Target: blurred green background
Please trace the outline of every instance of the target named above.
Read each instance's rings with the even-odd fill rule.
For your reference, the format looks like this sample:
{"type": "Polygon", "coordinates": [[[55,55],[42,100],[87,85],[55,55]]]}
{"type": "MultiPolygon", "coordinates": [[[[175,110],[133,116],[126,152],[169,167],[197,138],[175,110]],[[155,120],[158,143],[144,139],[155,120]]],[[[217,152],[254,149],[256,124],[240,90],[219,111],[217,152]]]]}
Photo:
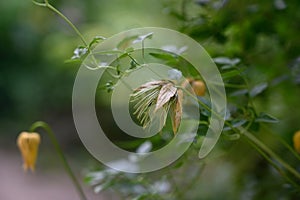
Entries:
{"type": "MultiPolygon", "coordinates": [[[[136,27],[157,26],[178,30],[191,36],[202,44],[212,57],[219,57],[240,58],[243,65],[247,67],[247,74],[251,88],[262,82],[267,82],[269,86],[254,102],[259,111],[268,112],[280,119],[279,124],[271,125],[269,128],[292,145],[292,134],[299,129],[300,111],[300,4],[300,0],[269,0],[265,1],[251,0],[228,1],[190,0],[154,0],[150,1],[142,0],[133,0],[129,1],[119,0],[88,0],[84,1],[74,0],[70,1],[51,1],[51,3],[66,15],[82,32],[89,41],[96,35],[108,37],[121,31],[136,27]]],[[[82,43],[68,25],[57,16],[48,10],[34,5],[29,1],[11,0],[0,2],[0,53],[1,57],[0,68],[0,149],[3,155],[16,155],[18,150],[16,149],[15,140],[20,131],[28,129],[31,123],[37,120],[42,120],[47,122],[52,126],[64,148],[75,163],[81,163],[76,166],[78,171],[96,163],[85,150],[78,137],[73,123],[71,106],[72,88],[79,64],[68,64],[63,62],[73,56],[73,50],[82,43]]],[[[248,185],[232,188],[228,185],[222,189],[223,185],[210,181],[211,188],[218,189],[220,195],[233,195],[250,187],[252,191],[256,187],[252,172],[257,172],[254,176],[263,177],[260,167],[266,165],[257,154],[243,143],[236,142],[230,144],[233,148],[228,159],[236,164],[240,170],[236,173],[240,182],[246,181],[240,177],[246,174],[245,179],[252,180],[254,185],[248,185]],[[245,159],[241,152],[246,152],[250,160],[245,159]]],[[[56,157],[52,155],[51,145],[41,147],[45,156],[40,157],[40,165],[47,168],[55,167],[56,157]]],[[[265,177],[267,194],[262,191],[258,192],[255,200],[263,197],[272,198],[270,192],[272,188],[272,176],[268,173],[265,177]]],[[[219,196],[202,183],[203,188],[209,191],[205,193],[207,198],[218,199],[219,196]]],[[[261,135],[265,140],[280,153],[281,147],[272,143],[272,139],[265,135],[261,135]]],[[[21,164],[21,158],[17,157],[15,163],[21,164]]],[[[0,165],[5,162],[5,156],[0,160],[0,165]]],[[[215,171],[220,171],[222,167],[216,167],[215,171]]],[[[229,163],[225,168],[231,171],[229,163]]],[[[45,144],[49,143],[45,137],[45,144]]]]}
{"type": "MultiPolygon", "coordinates": [[[[42,133],[42,143],[37,164],[37,175],[31,178],[22,174],[22,160],[16,145],[16,139],[19,133],[28,129],[33,122],[39,120],[45,121],[51,125],[80,180],[84,178],[81,172],[89,166],[96,163],[100,165],[85,149],[80,141],[73,123],[72,112],[72,87],[80,64],[68,64],[64,62],[72,57],[74,49],[83,44],[70,27],[59,17],[47,9],[35,5],[30,1],[11,0],[11,1],[0,1],[0,11],[1,15],[0,24],[0,50],[1,54],[0,73],[0,174],[0,199],[40,199],[49,195],[48,199],[76,199],[76,193],[64,172],[58,157],[54,152],[52,145],[46,135],[42,133]],[[14,188],[20,188],[17,193],[14,188]]],[[[176,20],[164,13],[162,1],[144,1],[134,0],[130,1],[116,0],[109,1],[103,0],[91,0],[83,1],[79,0],[65,1],[49,1],[72,21],[89,41],[97,35],[108,37],[121,31],[132,28],[148,26],[160,26],[172,28],[176,28],[176,20]]]]}
{"type": "MultiPolygon", "coordinates": [[[[71,101],[72,87],[79,64],[67,64],[63,62],[72,57],[74,49],[82,43],[69,26],[57,16],[50,11],[44,8],[35,6],[31,1],[23,1],[14,0],[7,2],[1,2],[0,7],[2,15],[1,22],[1,80],[0,85],[1,97],[0,101],[1,107],[0,122],[1,126],[1,136],[11,141],[17,134],[21,130],[26,129],[34,120],[44,120],[54,125],[57,124],[61,130],[67,129],[71,129],[71,138],[75,138],[76,134],[73,127],[71,109],[71,101]]],[[[98,35],[108,37],[121,31],[136,27],[153,26],[160,26],[172,28],[176,27],[176,21],[169,16],[163,13],[163,6],[160,1],[152,2],[135,0],[130,2],[116,0],[112,1],[53,1],[52,3],[68,17],[81,30],[88,40],[98,35]]],[[[9,143],[2,139],[4,145],[9,143]]]]}

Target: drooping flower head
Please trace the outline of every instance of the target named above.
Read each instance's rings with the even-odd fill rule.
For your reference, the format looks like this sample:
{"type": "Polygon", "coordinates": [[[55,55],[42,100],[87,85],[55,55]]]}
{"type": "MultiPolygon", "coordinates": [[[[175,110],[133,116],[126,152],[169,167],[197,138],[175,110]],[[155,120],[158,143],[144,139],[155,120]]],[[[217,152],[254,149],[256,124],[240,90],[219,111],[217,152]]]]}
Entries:
{"type": "Polygon", "coordinates": [[[295,133],[293,137],[293,140],[294,148],[298,154],[299,152],[300,154],[300,130],[296,132],[295,133]]]}
{"type": "Polygon", "coordinates": [[[35,166],[36,160],[38,153],[38,149],[40,142],[40,136],[38,133],[32,132],[21,132],[17,139],[17,144],[21,152],[23,159],[23,167],[26,172],[29,168],[32,172],[35,170],[35,166]]]}

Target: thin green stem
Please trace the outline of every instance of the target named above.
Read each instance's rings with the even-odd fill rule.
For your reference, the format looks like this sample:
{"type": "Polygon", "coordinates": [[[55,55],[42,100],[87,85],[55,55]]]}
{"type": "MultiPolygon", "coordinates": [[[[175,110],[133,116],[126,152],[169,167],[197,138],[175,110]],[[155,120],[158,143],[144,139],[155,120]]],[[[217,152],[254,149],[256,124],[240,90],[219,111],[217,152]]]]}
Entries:
{"type": "MultiPolygon", "coordinates": [[[[92,53],[90,48],[88,48],[88,43],[84,37],[74,24],[62,13],[54,7],[47,1],[49,0],[45,0],[44,3],[40,3],[35,1],[36,0],[32,0],[32,2],[36,5],[43,7],[45,7],[49,9],[55,13],[63,19],[75,32],[79,37],[83,43],[88,49],[89,53],[90,51],[92,56],[93,61],[96,66],[95,68],[91,67],[88,68],[94,70],[97,69],[98,69],[98,65],[93,53],[92,53]]],[[[114,78],[116,78],[112,73],[108,71],[108,74],[114,78]]]]}
{"type": "Polygon", "coordinates": [[[182,0],[181,5],[181,13],[183,20],[188,20],[187,17],[187,6],[188,0],[182,0]]]}
{"type": "Polygon", "coordinates": [[[300,175],[298,171],[297,171],[293,168],[287,163],[283,160],[275,153],[270,149],[263,143],[259,140],[252,134],[247,131],[247,130],[243,128],[239,128],[240,133],[245,136],[254,143],[260,148],[268,154],[275,159],[287,170],[292,174],[299,179],[300,179],[300,175]]]}
{"type": "Polygon", "coordinates": [[[32,2],[37,5],[40,6],[48,8],[55,13],[60,16],[63,20],[67,22],[71,28],[72,28],[82,41],[85,46],[88,46],[88,44],[85,39],[81,33],[71,21],[63,14],[49,3],[48,0],[45,0],[44,3],[40,3],[33,0],[32,2]]]}
{"type": "MultiPolygon", "coordinates": [[[[229,122],[225,121],[224,123],[230,127],[231,127],[232,130],[237,133],[245,136],[255,144],[259,147],[270,156],[277,160],[282,166],[292,174],[299,179],[300,179],[300,175],[298,171],[297,171],[287,163],[283,160],[275,153],[268,147],[254,136],[254,135],[249,132],[244,128],[240,127],[238,128],[234,128],[229,122]]],[[[205,104],[193,95],[190,92],[183,88],[183,90],[195,99],[206,109],[213,113],[213,112],[210,107],[205,104]]],[[[218,118],[223,119],[219,114],[214,112],[214,113],[218,118]]]]}
{"type": "Polygon", "coordinates": [[[268,128],[264,125],[261,127],[265,130],[263,131],[266,131],[271,134],[279,140],[279,142],[285,146],[298,160],[300,160],[300,156],[288,143],[277,134],[276,134],[269,130],[269,128],[268,128]]]}
{"type": "Polygon", "coordinates": [[[40,121],[36,121],[38,122],[33,123],[30,129],[31,132],[33,132],[37,129],[39,128],[43,128],[48,135],[50,139],[50,140],[54,147],[61,160],[66,171],[73,183],[77,191],[80,196],[81,200],[87,200],[87,199],[80,184],[76,178],[70,166],[67,161],[65,156],[58,142],[54,133],[50,127],[47,123],[40,121]]]}
{"type": "Polygon", "coordinates": [[[270,164],[277,170],[280,175],[286,179],[286,180],[299,189],[300,188],[299,184],[298,184],[290,178],[287,175],[269,156],[260,148],[252,141],[247,138],[247,142],[257,150],[261,156],[263,156],[267,161],[270,164]]]}

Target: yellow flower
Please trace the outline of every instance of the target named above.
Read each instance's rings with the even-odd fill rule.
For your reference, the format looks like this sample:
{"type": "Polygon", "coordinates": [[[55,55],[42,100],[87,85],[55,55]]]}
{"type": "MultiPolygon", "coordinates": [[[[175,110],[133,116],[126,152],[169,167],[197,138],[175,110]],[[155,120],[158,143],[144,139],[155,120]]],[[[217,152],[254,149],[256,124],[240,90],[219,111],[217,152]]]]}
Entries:
{"type": "Polygon", "coordinates": [[[294,134],[293,139],[294,148],[299,154],[300,152],[300,130],[298,131],[294,134]]]}
{"type": "Polygon", "coordinates": [[[26,172],[29,168],[32,172],[35,170],[35,164],[38,152],[38,147],[40,143],[40,136],[38,133],[32,132],[33,133],[25,132],[21,132],[17,139],[17,144],[21,152],[23,159],[24,162],[23,167],[26,172]]]}

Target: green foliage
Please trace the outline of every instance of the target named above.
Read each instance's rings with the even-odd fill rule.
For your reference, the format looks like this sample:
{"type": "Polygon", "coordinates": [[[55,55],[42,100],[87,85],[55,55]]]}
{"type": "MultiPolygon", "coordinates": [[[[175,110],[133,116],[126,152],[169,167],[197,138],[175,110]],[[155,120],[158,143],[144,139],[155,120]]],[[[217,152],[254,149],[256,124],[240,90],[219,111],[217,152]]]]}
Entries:
{"type": "MultiPolygon", "coordinates": [[[[99,169],[88,174],[85,181],[94,187],[95,192],[110,190],[118,192],[122,198],[133,199],[254,199],[272,199],[276,198],[291,199],[299,199],[300,185],[299,172],[295,169],[299,168],[299,156],[290,148],[291,140],[291,133],[300,128],[298,122],[300,117],[299,102],[299,91],[300,63],[299,58],[300,46],[299,33],[300,15],[298,11],[300,7],[300,2],[295,0],[287,2],[283,0],[265,1],[243,1],[199,0],[195,1],[185,0],[165,0],[165,12],[174,17],[174,21],[179,25],[178,29],[192,37],[205,47],[217,65],[224,81],[228,103],[226,122],[221,139],[211,156],[201,161],[197,160],[197,151],[201,145],[204,135],[210,122],[211,108],[209,93],[202,97],[197,97],[201,115],[198,132],[193,144],[183,157],[167,169],[160,171],[157,176],[152,177],[148,174],[130,174],[117,172],[106,168],[99,169]],[[269,128],[263,124],[269,124],[269,128]]],[[[96,36],[90,42],[76,48],[71,59],[67,63],[80,63],[88,53],[108,55],[113,54],[119,58],[109,66],[98,65],[91,69],[105,68],[105,78],[101,79],[99,83],[98,91],[108,93],[113,91],[117,81],[140,67],[145,67],[142,60],[152,60],[162,62],[182,72],[183,76],[201,80],[194,70],[188,70],[190,65],[180,55],[186,47],[178,47],[178,56],[166,50],[158,51],[148,51],[143,48],[144,40],[151,40],[153,33],[149,33],[145,35],[136,35],[120,41],[116,48],[108,52],[93,52],[93,48],[105,38],[96,36]],[[127,48],[133,43],[141,43],[142,52],[136,52],[131,48],[127,48]]],[[[63,68],[53,75],[47,69],[55,62],[48,50],[43,53],[36,53],[34,58],[51,56],[49,60],[35,61],[33,65],[26,68],[33,71],[28,79],[42,72],[41,77],[52,83],[35,90],[50,91],[56,86],[61,87],[60,81],[66,81],[63,68]],[[36,70],[37,66],[47,64],[44,68],[36,70]]],[[[164,118],[165,126],[159,137],[153,137],[149,139],[155,150],[172,139],[170,119],[164,118]]],[[[127,150],[137,151],[146,142],[141,139],[118,137],[114,142],[127,146],[127,150]]],[[[6,89],[0,83],[0,88],[5,91],[2,104],[6,104],[9,95],[13,89],[18,88],[18,93],[27,88],[34,88],[32,81],[23,86],[22,80],[16,80],[16,84],[22,86],[6,89]]],[[[12,104],[17,105],[25,102],[42,107],[43,98],[31,101],[31,97],[12,104]]],[[[29,38],[33,47],[42,36],[36,33],[39,37],[29,38]]],[[[143,112],[148,112],[147,106],[151,106],[151,101],[137,114],[144,117],[143,112]]],[[[62,47],[57,44],[51,46],[53,52],[62,47]]],[[[23,57],[24,49],[18,50],[18,56],[23,57]]],[[[63,52],[63,56],[69,57],[70,53],[63,52]]],[[[11,56],[3,61],[10,63],[11,56]]],[[[30,51],[39,52],[42,47],[30,51]]],[[[65,69],[69,74],[74,72],[70,69],[65,69]]],[[[2,69],[5,74],[11,69],[2,69]]],[[[46,102],[55,102],[55,97],[46,102]]],[[[113,132],[121,132],[116,129],[109,129],[113,132]]],[[[28,70],[22,69],[19,73],[24,73],[28,70]]],[[[67,47],[68,52],[74,47],[67,47]]],[[[115,123],[109,122],[112,128],[115,123]]],[[[8,42],[6,46],[13,46],[8,42]]],[[[28,63],[32,58],[27,58],[28,63]]],[[[60,98],[64,99],[65,93],[60,98]]],[[[3,111],[8,114],[8,109],[3,111]]],[[[61,40],[62,36],[56,36],[61,40]]],[[[63,101],[59,104],[67,103],[63,101]]]]}
{"type": "MultiPolygon", "coordinates": [[[[263,141],[271,146],[275,143],[286,144],[282,139],[274,140],[276,133],[266,135],[263,123],[280,124],[278,118],[266,113],[274,110],[263,106],[267,104],[274,106],[272,101],[264,102],[268,97],[278,90],[275,86],[282,83],[285,79],[280,77],[296,77],[295,69],[293,76],[287,67],[289,62],[297,56],[288,50],[300,47],[298,41],[287,48],[286,43],[294,40],[290,38],[282,37],[283,32],[278,31],[278,27],[290,22],[288,16],[292,16],[294,8],[279,6],[276,0],[273,5],[269,2],[227,2],[216,6],[217,1],[197,1],[199,9],[195,9],[195,4],[190,1],[182,1],[178,10],[176,2],[167,1],[166,8],[170,14],[176,17],[182,24],[181,30],[195,38],[207,48],[211,55],[215,56],[214,61],[218,66],[225,84],[228,100],[228,107],[225,126],[222,135],[223,143],[216,148],[226,153],[230,147],[232,157],[243,159],[239,153],[243,151],[244,146],[234,147],[234,143],[240,143],[239,140],[247,141],[266,159],[265,163],[268,163],[277,170],[276,176],[270,179],[270,174],[275,173],[270,169],[264,168],[265,174],[258,177],[253,177],[253,181],[259,185],[260,179],[264,179],[266,185],[271,185],[270,182],[277,183],[264,188],[271,195],[263,195],[258,187],[253,188],[253,198],[273,199],[275,193],[284,198],[292,198],[298,196],[299,180],[289,175],[293,171],[288,167],[282,171],[282,166],[286,166],[289,160],[283,161],[263,144],[248,134],[247,130],[262,135],[268,139],[263,141]],[[277,18],[282,17],[279,21],[266,21],[265,16],[277,18]],[[291,190],[283,188],[282,184],[287,181],[291,190]],[[276,159],[281,165],[271,160],[276,159]],[[286,69],[281,68],[285,65],[286,69]],[[286,169],[289,173],[284,172],[286,169]]],[[[226,161],[234,165],[233,170],[236,177],[231,182],[231,188],[240,187],[237,191],[227,195],[226,199],[234,199],[241,198],[249,185],[240,173],[246,173],[245,178],[260,169],[256,166],[260,159],[255,157],[252,152],[247,152],[249,159],[245,159],[246,167],[238,162],[233,162],[230,158],[226,161]],[[250,166],[250,162],[254,162],[253,171],[250,166]]],[[[196,140],[197,145],[192,147],[197,148],[203,137],[202,133],[206,130],[211,115],[209,97],[197,97],[200,105],[201,119],[198,131],[199,135],[196,140]]],[[[176,68],[181,69],[182,58],[167,52],[150,52],[149,55],[176,68]]],[[[175,199],[198,197],[204,195],[203,199],[225,198],[212,194],[207,194],[202,190],[192,190],[192,194],[188,193],[180,194],[181,189],[177,188],[172,194],[175,199]]],[[[188,162],[186,158],[173,165],[183,169],[187,169],[188,162]]],[[[285,31],[297,34],[296,25],[285,31]]],[[[143,195],[139,198],[151,199],[151,195],[143,195]]],[[[182,72],[186,76],[193,76],[192,72],[182,72]]],[[[299,7],[300,5],[294,2],[289,4],[299,7]]],[[[214,189],[209,190],[219,189],[217,185],[213,185],[214,189]]],[[[138,179],[134,176],[130,181],[138,179]]],[[[118,187],[110,186],[119,191],[118,187]]],[[[293,154],[293,150],[286,153],[293,154]]],[[[176,189],[176,184],[171,185],[176,189]]],[[[281,152],[279,156],[285,156],[281,152]]],[[[170,169],[176,171],[176,167],[170,169]]],[[[166,198],[162,194],[160,198],[166,198]]],[[[192,185],[197,189],[197,185],[192,185]]],[[[300,21],[297,15],[297,21],[300,21]]]]}

